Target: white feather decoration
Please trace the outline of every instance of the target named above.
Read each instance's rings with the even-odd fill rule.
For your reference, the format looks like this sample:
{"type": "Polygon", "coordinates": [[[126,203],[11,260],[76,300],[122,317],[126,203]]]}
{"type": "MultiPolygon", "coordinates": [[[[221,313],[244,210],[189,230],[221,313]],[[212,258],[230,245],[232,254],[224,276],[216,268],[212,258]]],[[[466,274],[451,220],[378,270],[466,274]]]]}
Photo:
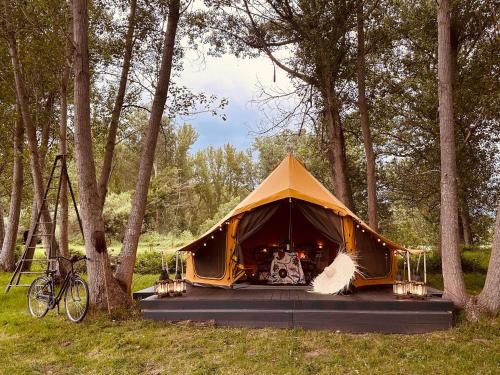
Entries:
{"type": "Polygon", "coordinates": [[[325,267],[324,271],[315,278],[312,282],[313,292],[323,294],[336,294],[347,288],[355,276],[355,273],[358,272],[358,266],[354,259],[345,252],[343,251],[339,251],[338,255],[329,266],[325,267]]]}

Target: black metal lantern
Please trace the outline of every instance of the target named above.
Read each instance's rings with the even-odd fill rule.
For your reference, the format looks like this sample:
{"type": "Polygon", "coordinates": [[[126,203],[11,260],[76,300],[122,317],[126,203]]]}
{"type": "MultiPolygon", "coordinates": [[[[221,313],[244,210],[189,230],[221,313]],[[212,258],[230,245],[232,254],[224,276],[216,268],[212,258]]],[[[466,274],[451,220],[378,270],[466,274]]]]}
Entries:
{"type": "Polygon", "coordinates": [[[186,293],[187,289],[186,281],[183,277],[183,265],[181,257],[180,259],[179,251],[177,251],[176,254],[176,275],[173,282],[173,295],[178,296],[182,296],[183,293],[186,293]]]}
{"type": "Polygon", "coordinates": [[[155,282],[154,289],[155,294],[160,298],[168,297],[173,291],[173,281],[169,278],[168,267],[168,262],[166,259],[165,254],[166,253],[162,252],[162,271],[161,269],[159,280],[155,282]]]}
{"type": "Polygon", "coordinates": [[[415,274],[414,281],[412,284],[412,288],[411,293],[412,297],[419,298],[426,298],[427,294],[427,287],[425,283],[421,281],[420,276],[415,274]]]}
{"type": "Polygon", "coordinates": [[[426,299],[428,293],[427,288],[426,257],[426,252],[429,250],[409,249],[403,249],[399,250],[396,250],[395,254],[402,256],[404,265],[403,270],[403,278],[399,272],[393,284],[393,289],[394,295],[398,298],[410,297],[426,299]],[[412,273],[411,260],[410,255],[417,255],[419,256],[416,268],[412,273]],[[421,280],[419,271],[420,259],[423,254],[423,269],[424,281],[421,280]]]}
{"type": "Polygon", "coordinates": [[[398,273],[395,280],[393,284],[393,292],[396,297],[401,297],[406,295],[406,287],[405,283],[402,279],[402,275],[399,273],[398,273]]]}

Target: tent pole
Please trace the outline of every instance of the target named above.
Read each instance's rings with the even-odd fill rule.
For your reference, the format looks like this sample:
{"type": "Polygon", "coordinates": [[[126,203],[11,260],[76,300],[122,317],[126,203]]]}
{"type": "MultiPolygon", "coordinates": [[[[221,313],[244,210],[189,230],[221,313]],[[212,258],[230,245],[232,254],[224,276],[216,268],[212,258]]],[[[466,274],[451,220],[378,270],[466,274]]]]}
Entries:
{"type": "Polygon", "coordinates": [[[293,251],[292,246],[292,198],[289,198],[289,239],[288,237],[289,248],[292,252],[293,251]]]}
{"type": "Polygon", "coordinates": [[[426,252],[424,252],[423,257],[424,261],[423,259],[424,273],[424,283],[427,284],[427,280],[426,267],[426,252]]]}
{"type": "Polygon", "coordinates": [[[406,251],[407,259],[408,276],[408,281],[412,282],[411,281],[411,277],[410,260],[410,256],[409,251],[406,251]]]}

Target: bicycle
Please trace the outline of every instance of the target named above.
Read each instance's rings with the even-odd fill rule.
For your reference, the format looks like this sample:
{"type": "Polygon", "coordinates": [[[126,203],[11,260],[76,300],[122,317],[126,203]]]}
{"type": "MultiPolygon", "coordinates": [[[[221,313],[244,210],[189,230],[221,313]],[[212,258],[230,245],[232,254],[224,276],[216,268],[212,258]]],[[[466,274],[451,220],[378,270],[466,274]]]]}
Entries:
{"type": "Polygon", "coordinates": [[[59,304],[64,294],[64,303],[66,314],[69,320],[76,323],[83,320],[87,312],[89,304],[89,289],[87,284],[74,270],[73,264],[83,260],[89,259],[84,256],[82,257],[74,256],[70,259],[60,256],[58,256],[53,259],[68,261],[71,267],[63,282],[60,290],[56,295],[55,291],[56,277],[55,279],[56,270],[46,270],[46,276],[37,277],[31,284],[28,291],[28,305],[30,314],[34,317],[39,318],[43,318],[49,310],[53,309],[57,306],[59,312],[59,304]]]}

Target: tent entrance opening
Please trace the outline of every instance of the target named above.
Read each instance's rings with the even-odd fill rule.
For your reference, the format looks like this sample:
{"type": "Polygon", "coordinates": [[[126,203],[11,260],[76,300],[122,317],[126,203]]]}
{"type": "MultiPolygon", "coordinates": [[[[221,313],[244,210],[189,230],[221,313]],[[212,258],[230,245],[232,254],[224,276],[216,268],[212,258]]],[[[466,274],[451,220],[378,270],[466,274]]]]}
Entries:
{"type": "Polygon", "coordinates": [[[246,239],[244,233],[239,233],[239,238],[245,239],[240,242],[240,257],[246,273],[239,281],[249,282],[253,284],[300,285],[307,285],[331,263],[335,258],[343,241],[342,236],[341,219],[331,211],[310,203],[294,199],[285,199],[271,204],[262,209],[268,211],[268,216],[262,215],[262,212],[254,212],[261,222],[265,221],[257,231],[246,239]]]}

